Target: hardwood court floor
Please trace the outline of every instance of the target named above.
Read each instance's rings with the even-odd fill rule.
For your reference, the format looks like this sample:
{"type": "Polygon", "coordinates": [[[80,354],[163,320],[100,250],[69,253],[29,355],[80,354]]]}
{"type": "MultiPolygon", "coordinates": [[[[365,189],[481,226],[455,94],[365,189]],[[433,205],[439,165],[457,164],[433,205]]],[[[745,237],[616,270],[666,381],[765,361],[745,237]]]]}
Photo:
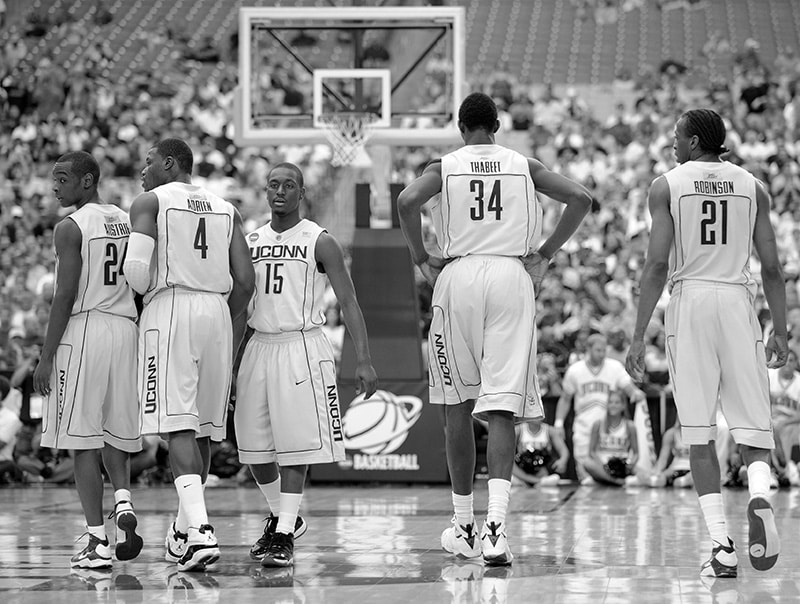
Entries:
{"type": "MultiPolygon", "coordinates": [[[[740,554],[739,579],[703,584],[698,569],[708,554],[709,542],[693,490],[585,487],[514,488],[509,526],[515,560],[510,568],[486,568],[480,563],[458,562],[440,549],[439,539],[452,514],[448,487],[326,487],[310,486],[301,507],[310,529],[296,544],[295,569],[265,569],[248,558],[248,548],[264,527],[262,494],[253,487],[223,487],[206,490],[209,510],[221,544],[222,558],[206,573],[180,573],[163,560],[163,539],[177,499],[174,490],[168,487],[133,491],[145,547],[138,560],[115,564],[112,572],[69,571],[69,556],[83,546],[74,542],[83,530],[79,506],[74,489],[34,486],[0,489],[0,602],[159,604],[169,602],[222,603],[405,603],[599,603],[800,602],[800,489],[772,491],[783,539],[780,562],[769,573],[752,570],[746,555],[746,490],[724,490],[728,520],[740,554]]],[[[476,510],[485,510],[486,490],[483,482],[476,491],[476,510]]],[[[114,499],[107,489],[106,503],[114,499]]]]}

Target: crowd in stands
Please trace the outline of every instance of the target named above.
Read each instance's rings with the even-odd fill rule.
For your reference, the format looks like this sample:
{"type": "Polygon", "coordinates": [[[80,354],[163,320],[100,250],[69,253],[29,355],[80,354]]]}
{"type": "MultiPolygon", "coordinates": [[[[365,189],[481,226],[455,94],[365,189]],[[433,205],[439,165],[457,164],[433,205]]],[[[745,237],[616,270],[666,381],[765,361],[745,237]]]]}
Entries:
{"type": "MultiPolygon", "coordinates": [[[[750,170],[765,182],[773,198],[773,219],[786,275],[792,349],[800,351],[800,65],[790,48],[780,52],[773,65],[763,63],[754,40],[738,50],[716,35],[704,47],[708,65],[719,67],[703,78],[673,61],[614,83],[621,92],[619,107],[608,116],[593,115],[588,99],[569,89],[561,93],[555,86],[535,87],[502,70],[472,77],[473,88],[486,90],[499,104],[503,129],[524,136],[528,153],[589,188],[596,201],[593,211],[546,275],[538,302],[540,377],[543,391],[558,398],[561,378],[567,366],[584,355],[588,336],[598,331],[609,336],[609,356],[624,357],[647,243],[647,188],[654,177],[672,168],[672,128],[683,110],[702,105],[716,109],[727,120],[729,160],[750,170]]],[[[31,387],[31,375],[43,337],[53,290],[52,228],[63,215],[50,193],[50,173],[54,160],[68,150],[85,149],[101,163],[100,197],[125,209],[140,190],[138,174],[149,145],[168,134],[186,139],[195,152],[197,181],[237,204],[249,228],[263,224],[267,216],[262,190],[269,166],[288,156],[305,170],[310,201],[327,200],[334,173],[320,158],[330,157],[314,148],[238,148],[232,141],[235,64],[220,70],[216,79],[196,81],[186,78],[186,57],[157,75],[141,72],[118,82],[104,76],[111,54],[101,41],[78,64],[64,65],[45,53],[32,63],[28,50],[42,31],[36,31],[6,24],[0,27],[0,342],[0,372],[23,397],[16,414],[22,426],[16,433],[18,455],[36,459],[23,472],[39,481],[59,478],[66,462],[60,452],[39,452],[34,429],[42,407],[31,387]]],[[[648,382],[643,386],[649,397],[660,397],[669,391],[662,324],[656,318],[649,329],[648,382]]],[[[393,180],[407,183],[439,149],[395,148],[393,180]]],[[[560,206],[545,198],[545,233],[560,206]]],[[[157,443],[147,451],[147,464],[163,455],[157,443]]],[[[22,476],[6,470],[0,481],[22,476]]],[[[8,443],[0,439],[0,465],[8,443]]],[[[61,35],[75,35],[67,22],[61,35]]],[[[754,257],[752,267],[757,277],[760,269],[754,257]]],[[[758,310],[766,308],[761,296],[758,310]]]]}

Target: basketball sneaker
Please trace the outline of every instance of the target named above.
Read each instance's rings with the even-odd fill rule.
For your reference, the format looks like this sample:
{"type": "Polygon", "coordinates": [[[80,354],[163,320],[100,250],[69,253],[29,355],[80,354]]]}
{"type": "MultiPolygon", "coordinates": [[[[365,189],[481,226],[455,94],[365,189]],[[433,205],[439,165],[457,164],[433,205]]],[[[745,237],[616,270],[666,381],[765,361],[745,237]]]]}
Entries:
{"type": "Polygon", "coordinates": [[[115,555],[118,560],[123,561],[131,560],[137,557],[141,551],[143,546],[143,540],[136,532],[138,522],[130,501],[120,501],[115,504],[114,510],[109,517],[114,519],[116,527],[116,532],[115,555]]]}
{"type": "Polygon", "coordinates": [[[467,559],[476,558],[481,555],[480,542],[475,526],[474,517],[472,523],[465,525],[459,525],[455,514],[452,519],[452,526],[444,530],[441,535],[441,545],[444,550],[455,555],[460,558],[467,559]]]}
{"type": "Polygon", "coordinates": [[[484,522],[481,532],[480,541],[484,562],[490,566],[503,566],[512,564],[513,556],[509,547],[505,527],[505,523],[484,522]]]}
{"type": "Polygon", "coordinates": [[[165,540],[165,545],[166,549],[165,560],[172,563],[177,563],[181,558],[185,552],[189,534],[178,531],[174,522],[172,522],[168,530],[165,540]]]}
{"type": "Polygon", "coordinates": [[[738,558],[735,551],[735,546],[732,540],[728,537],[728,544],[724,545],[714,541],[713,544],[711,557],[702,565],[700,573],[701,577],[732,578],[736,578],[738,573],[738,558]]]}
{"type": "MultiPolygon", "coordinates": [[[[259,561],[263,559],[264,555],[268,549],[273,535],[275,534],[279,518],[272,513],[266,520],[265,528],[262,535],[251,548],[249,554],[251,559],[259,561]]],[[[295,522],[294,539],[298,539],[307,531],[308,525],[302,516],[298,515],[295,522]]]]}
{"type": "Polygon", "coordinates": [[[747,513],[749,524],[749,556],[751,564],[756,570],[765,571],[773,567],[777,561],[780,550],[780,540],[776,526],[773,508],[768,501],[760,497],[754,497],[749,501],[747,513]]]}
{"type": "Polygon", "coordinates": [[[71,557],[70,564],[72,568],[110,568],[112,564],[111,551],[108,539],[102,540],[90,533],[85,533],[89,538],[88,544],[82,550],[71,557]]]}
{"type": "Polygon", "coordinates": [[[204,571],[208,565],[213,564],[220,556],[220,552],[214,530],[212,526],[208,524],[204,524],[198,528],[190,527],[187,532],[187,539],[184,552],[180,559],[177,562],[177,567],[179,571],[204,571]]]}
{"type": "Polygon", "coordinates": [[[261,562],[263,567],[284,567],[293,565],[294,536],[291,534],[276,532],[273,536],[261,562]]]}

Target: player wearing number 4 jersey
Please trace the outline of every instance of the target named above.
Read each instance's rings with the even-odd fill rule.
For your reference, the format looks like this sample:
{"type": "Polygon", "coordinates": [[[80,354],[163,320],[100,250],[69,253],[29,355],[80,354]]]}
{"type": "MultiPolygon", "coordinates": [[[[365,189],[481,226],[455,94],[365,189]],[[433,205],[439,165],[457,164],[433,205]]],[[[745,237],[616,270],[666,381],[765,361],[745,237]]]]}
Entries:
{"type": "Polygon", "coordinates": [[[499,126],[496,104],[485,94],[473,93],[464,100],[459,110],[459,127],[465,146],[432,163],[401,194],[398,201],[401,225],[415,263],[434,286],[432,323],[429,331],[430,401],[445,405],[447,458],[453,487],[454,523],[440,538],[444,550],[466,558],[482,556],[488,565],[511,564],[505,523],[515,451],[515,422],[543,417],[536,376],[535,293],[552,256],[576,230],[591,204],[591,195],[581,186],[547,169],[543,164],[494,143],[494,135],[499,126]],[[475,449],[472,414],[489,422],[488,450],[489,498],[487,517],[479,538],[474,521],[472,495],[475,449]],[[568,205],[552,235],[540,246],[542,212],[535,193],[540,192],[568,205]],[[422,241],[420,209],[436,195],[440,196],[430,209],[442,257],[429,256],[422,241]]]}
{"type": "Polygon", "coordinates": [[[127,214],[118,207],[104,203],[98,196],[99,166],[90,153],[72,152],[59,157],[53,169],[53,192],[62,207],[75,207],[75,211],[57,225],[54,234],[56,258],[56,286],[44,345],[33,379],[36,390],[47,397],[43,423],[42,446],[75,450],[75,479],[88,530],[89,544],[71,559],[72,567],[101,568],[112,566],[111,551],[104,527],[101,455],[115,490],[114,517],[118,531],[115,552],[120,561],[135,558],[142,548],[142,539],[136,534],[137,520],[131,505],[129,455],[142,449],[135,381],[136,314],[133,293],[120,269],[131,229],[127,214]]]}
{"type": "Polygon", "coordinates": [[[338,242],[319,225],[300,217],[300,204],[305,194],[302,172],[293,163],[280,163],[272,168],[267,178],[266,195],[271,211],[271,221],[247,236],[256,273],[256,288],[248,314],[248,324],[255,330],[244,351],[238,375],[235,423],[240,462],[248,464],[271,510],[263,534],[250,550],[250,556],[261,561],[263,566],[289,566],[293,564],[294,539],[306,532],[306,522],[298,515],[308,464],[329,463],[345,459],[333,348],[321,328],[324,322],[324,294],[328,280],[342,309],[342,316],[354,342],[358,362],[356,372],[357,389],[368,399],[376,390],[377,378],[371,362],[363,316],[338,242]]]}
{"type": "Polygon", "coordinates": [[[140,322],[138,383],[142,410],[142,433],[161,434],[169,441],[169,457],[179,498],[179,511],[166,537],[166,560],[177,563],[178,570],[201,570],[219,558],[217,539],[208,519],[202,488],[210,466],[210,440],[221,441],[224,437],[232,361],[243,334],[246,307],[253,290],[254,275],[238,212],[230,203],[190,181],[194,156],[186,143],[179,139],[165,139],[148,151],[142,174],[143,193],[131,205],[132,234],[124,268],[133,289],[144,294],[145,305],[140,322]]]}
{"type": "Polygon", "coordinates": [[[690,445],[690,465],[702,511],[712,539],[712,556],[700,571],[703,576],[736,577],[737,556],[726,525],[720,486],[720,470],[715,448],[717,405],[725,416],[734,440],[739,444],[747,467],[750,501],[748,506],[750,562],[758,570],[767,570],[777,562],[780,546],[773,510],[769,502],[770,481],[769,452],[774,446],[771,420],[767,368],[785,365],[788,352],[784,281],[770,219],[770,199],[762,183],[746,171],[721,159],[726,133],[721,117],[710,109],[690,110],[676,122],[673,147],[678,166],[652,182],[648,205],[653,219],[648,252],[641,280],[641,296],[633,339],[626,362],[629,373],[640,382],[644,376],[644,333],[667,279],[671,292],[665,319],[669,366],[684,443],[690,445]],[[760,257],[762,282],[776,331],[765,347],[753,303],[757,287],[748,267],[753,246],[760,257]]]}

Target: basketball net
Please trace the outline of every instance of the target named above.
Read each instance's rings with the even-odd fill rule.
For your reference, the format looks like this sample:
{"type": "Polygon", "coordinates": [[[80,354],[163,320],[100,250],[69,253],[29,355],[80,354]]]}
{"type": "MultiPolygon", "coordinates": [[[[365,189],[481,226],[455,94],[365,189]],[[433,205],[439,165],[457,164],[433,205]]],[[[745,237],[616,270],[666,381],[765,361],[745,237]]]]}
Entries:
{"type": "Polygon", "coordinates": [[[323,114],[320,117],[326,137],[330,143],[333,153],[331,164],[336,167],[350,165],[369,139],[373,131],[373,126],[376,116],[371,113],[349,113],[344,112],[323,114]]]}

